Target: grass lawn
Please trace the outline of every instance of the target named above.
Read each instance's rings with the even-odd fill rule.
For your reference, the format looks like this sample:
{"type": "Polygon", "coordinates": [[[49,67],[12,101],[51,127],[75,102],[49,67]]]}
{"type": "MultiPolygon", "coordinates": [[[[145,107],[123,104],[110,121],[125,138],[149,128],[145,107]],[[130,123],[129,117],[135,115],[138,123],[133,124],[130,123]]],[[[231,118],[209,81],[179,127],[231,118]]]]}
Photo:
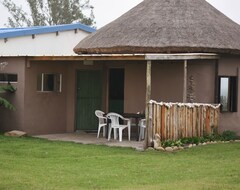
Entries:
{"type": "Polygon", "coordinates": [[[30,138],[21,138],[5,137],[0,134],[0,189],[19,190],[39,190],[66,190],[89,189],[165,189],[171,189],[218,190],[240,189],[240,143],[216,144],[188,149],[180,152],[172,153],[165,153],[154,151],[139,152],[132,149],[124,148],[115,148],[103,146],[85,145],[62,142],[52,142],[45,140],[30,138]]]}

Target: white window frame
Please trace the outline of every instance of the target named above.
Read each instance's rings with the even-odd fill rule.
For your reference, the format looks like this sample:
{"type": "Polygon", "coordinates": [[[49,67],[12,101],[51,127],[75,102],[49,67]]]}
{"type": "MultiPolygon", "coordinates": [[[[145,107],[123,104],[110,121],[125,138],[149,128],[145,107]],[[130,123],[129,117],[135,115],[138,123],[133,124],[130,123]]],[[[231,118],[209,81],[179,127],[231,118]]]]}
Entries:
{"type": "MultiPolygon", "coordinates": [[[[40,88],[39,90],[37,86],[37,91],[40,92],[56,92],[61,93],[62,91],[62,74],[58,73],[42,73],[37,76],[41,75],[41,83],[40,88]],[[59,88],[51,91],[49,90],[44,90],[44,81],[45,75],[52,75],[56,76],[59,75],[59,88]]],[[[54,84],[55,86],[55,81],[54,84]]]]}

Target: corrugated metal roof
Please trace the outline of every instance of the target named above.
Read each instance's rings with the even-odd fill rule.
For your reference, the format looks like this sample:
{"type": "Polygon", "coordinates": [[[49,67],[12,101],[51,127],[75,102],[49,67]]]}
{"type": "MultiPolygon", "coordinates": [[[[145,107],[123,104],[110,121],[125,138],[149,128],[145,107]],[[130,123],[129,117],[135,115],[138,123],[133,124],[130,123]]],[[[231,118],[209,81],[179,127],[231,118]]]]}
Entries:
{"type": "Polygon", "coordinates": [[[0,39],[7,38],[22,36],[25,36],[39,34],[51,33],[55,32],[73,30],[77,29],[82,30],[91,33],[96,31],[97,30],[93,28],[79,23],[75,23],[77,24],[69,24],[50,26],[39,26],[20,28],[0,28],[0,39]]]}

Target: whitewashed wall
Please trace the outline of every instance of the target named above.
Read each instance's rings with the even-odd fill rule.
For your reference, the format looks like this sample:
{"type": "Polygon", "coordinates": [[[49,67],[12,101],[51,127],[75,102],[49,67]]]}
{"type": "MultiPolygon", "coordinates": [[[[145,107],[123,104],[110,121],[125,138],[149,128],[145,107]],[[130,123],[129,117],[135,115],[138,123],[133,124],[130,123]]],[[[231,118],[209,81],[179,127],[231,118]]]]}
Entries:
{"type": "Polygon", "coordinates": [[[76,34],[74,29],[70,31],[64,31],[58,32],[58,36],[56,32],[52,33],[42,34],[35,35],[35,38],[32,38],[32,36],[24,36],[11,38],[7,38],[7,41],[3,40],[5,39],[0,39],[0,56],[66,56],[77,55],[73,52],[73,48],[85,37],[90,34],[86,32],[78,29],[76,34]]]}

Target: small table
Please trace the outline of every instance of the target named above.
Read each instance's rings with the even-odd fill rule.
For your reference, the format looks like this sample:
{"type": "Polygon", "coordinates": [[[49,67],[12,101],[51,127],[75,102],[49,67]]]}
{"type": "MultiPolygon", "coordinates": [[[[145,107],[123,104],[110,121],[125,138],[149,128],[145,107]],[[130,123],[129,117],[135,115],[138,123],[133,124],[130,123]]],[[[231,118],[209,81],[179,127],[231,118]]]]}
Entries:
{"type": "Polygon", "coordinates": [[[145,118],[145,114],[138,113],[140,114],[136,113],[123,113],[122,116],[126,118],[130,118],[135,119],[135,124],[137,128],[137,142],[139,139],[139,131],[140,133],[139,128],[139,122],[140,120],[145,118]]]}

